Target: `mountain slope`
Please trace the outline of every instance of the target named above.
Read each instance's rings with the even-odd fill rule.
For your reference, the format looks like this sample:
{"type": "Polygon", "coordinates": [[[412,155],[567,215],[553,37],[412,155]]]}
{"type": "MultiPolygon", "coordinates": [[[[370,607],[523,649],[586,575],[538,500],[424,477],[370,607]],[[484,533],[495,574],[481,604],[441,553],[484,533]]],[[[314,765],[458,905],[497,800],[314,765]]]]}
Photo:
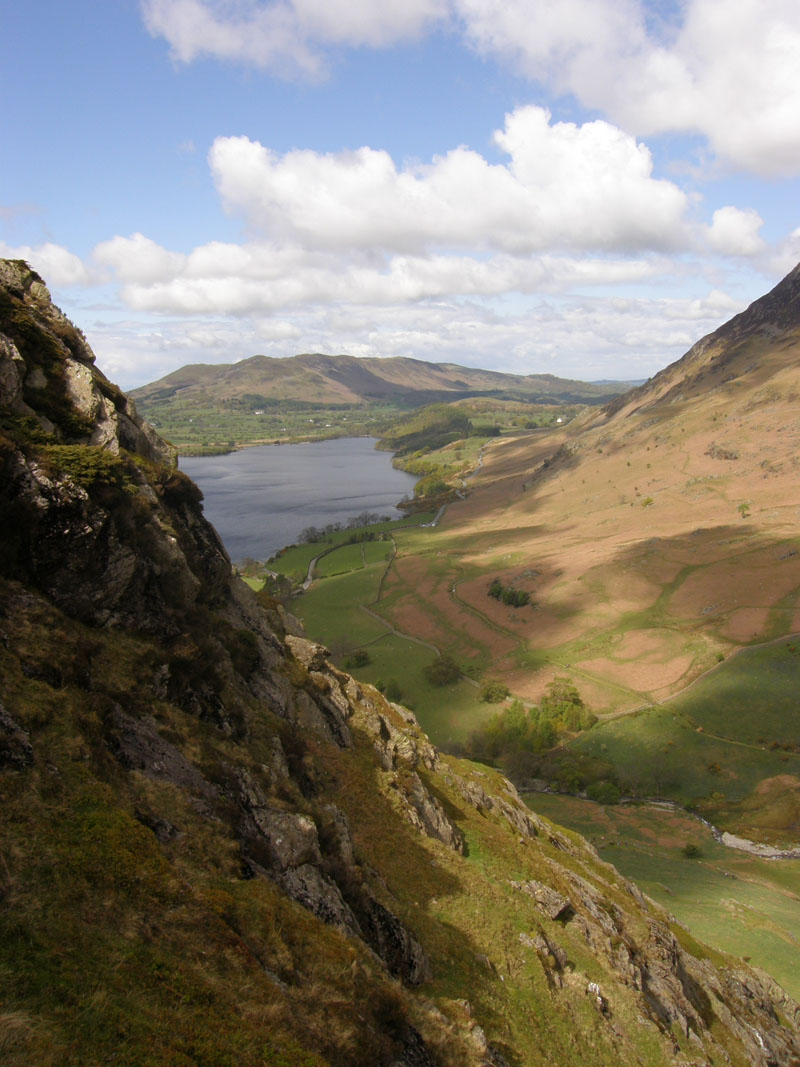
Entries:
{"type": "Polygon", "coordinates": [[[329,404],[359,404],[389,399],[410,406],[466,397],[487,395],[540,402],[597,403],[620,391],[620,383],[599,385],[557,378],[551,375],[513,375],[463,367],[453,364],[435,364],[409,358],[358,358],[346,355],[303,354],[285,358],[254,356],[231,365],[196,365],[184,367],[155,382],[133,391],[132,396],[150,411],[166,401],[192,402],[201,399],[222,402],[248,395],[329,404]]]}
{"type": "Polygon", "coordinates": [[[792,357],[790,353],[797,342],[800,328],[800,263],[773,290],[753,303],[744,311],[698,342],[681,358],[657,374],[646,383],[611,402],[604,410],[607,415],[631,414],[659,402],[669,403],[679,399],[702,398],[721,386],[737,381],[751,388],[762,384],[774,375],[791,369],[792,357]]]}
{"type": "Polygon", "coordinates": [[[629,708],[674,692],[736,647],[800,630],[800,544],[797,537],[797,473],[800,466],[800,282],[797,269],[769,295],[692,348],[688,354],[645,385],[574,420],[565,430],[545,435],[534,433],[491,443],[470,485],[470,498],[451,506],[443,522],[450,557],[446,575],[434,560],[399,559],[387,589],[387,608],[400,629],[421,627],[436,642],[442,614],[461,638],[442,642],[451,649],[481,642],[518,695],[536,698],[555,673],[563,673],[567,663],[593,707],[629,708]],[[535,605],[529,612],[510,613],[486,596],[487,584],[495,577],[528,590],[535,605]],[[422,621],[425,601],[437,604],[429,624],[422,621]],[[462,603],[473,609],[466,629],[462,603]]]}
{"type": "Polygon", "coordinates": [[[673,1063],[800,1063],[799,1008],[764,976],[695,942],[575,835],[564,833],[526,809],[509,784],[494,772],[444,757],[431,746],[410,714],[331,666],[325,649],[297,635],[293,619],[234,579],[219,540],[202,516],[198,489],[174,469],[170,452],[95,368],[85,342],[50,302],[46,288],[24,263],[0,263],[0,785],[2,820],[0,959],[4,982],[0,1035],[3,1063],[243,1064],[388,1066],[673,1063]]]}

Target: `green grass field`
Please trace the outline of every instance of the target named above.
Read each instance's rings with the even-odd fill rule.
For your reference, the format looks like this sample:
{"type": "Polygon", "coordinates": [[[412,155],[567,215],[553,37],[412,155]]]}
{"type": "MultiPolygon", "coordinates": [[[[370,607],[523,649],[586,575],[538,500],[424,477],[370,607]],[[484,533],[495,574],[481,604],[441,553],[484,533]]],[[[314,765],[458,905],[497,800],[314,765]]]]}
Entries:
{"type": "Polygon", "coordinates": [[[686,693],[669,701],[668,706],[705,731],[750,744],[777,743],[800,743],[800,641],[788,640],[767,647],[747,649],[739,653],[701,680],[686,693]]]}
{"type": "Polygon", "coordinates": [[[484,721],[493,709],[478,700],[478,689],[464,681],[440,688],[429,685],[423,674],[423,668],[435,659],[434,651],[402,638],[389,633],[365,647],[372,662],[361,668],[352,668],[352,673],[359,679],[375,684],[379,682],[388,685],[393,682],[400,688],[399,701],[414,710],[424,730],[435,744],[446,745],[450,742],[463,740],[484,721]]]}
{"type": "MultiPolygon", "coordinates": [[[[389,687],[399,700],[414,710],[432,740],[439,744],[463,740],[485,720],[492,710],[479,700],[477,688],[465,681],[442,688],[431,686],[424,677],[423,668],[435,658],[434,650],[392,632],[387,624],[371,616],[362,608],[369,605],[376,611],[379,586],[391,554],[391,543],[387,541],[369,541],[338,546],[321,558],[316,567],[318,579],[302,596],[293,601],[292,610],[301,620],[309,636],[327,645],[339,664],[357,648],[364,648],[371,658],[367,666],[351,668],[353,674],[362,681],[389,687]]],[[[434,537],[436,532],[410,526],[408,519],[394,524],[380,524],[373,529],[390,528],[400,537],[434,537]]],[[[299,546],[286,551],[280,558],[291,566],[307,566],[310,558],[299,551],[313,546],[299,546]]],[[[416,523],[428,521],[432,515],[417,515],[412,518],[416,523]]],[[[345,531],[335,537],[345,538],[349,534],[345,531]]]]}
{"type": "Polygon", "coordinates": [[[337,658],[384,635],[387,628],[361,610],[360,605],[374,602],[386,563],[376,563],[345,574],[332,575],[317,582],[304,594],[292,602],[291,608],[303,624],[309,636],[329,646],[337,658]]]}
{"type": "MultiPolygon", "coordinates": [[[[306,578],[308,567],[312,559],[329,551],[336,546],[345,544],[355,531],[351,529],[345,529],[331,534],[330,538],[323,542],[317,542],[287,546],[268,561],[269,568],[291,579],[299,584],[306,578]]],[[[362,529],[377,533],[391,532],[430,521],[433,517],[434,511],[413,513],[396,520],[372,524],[362,529]]],[[[370,549],[369,562],[375,562],[376,554],[370,549]]],[[[324,564],[324,558],[319,564],[324,564]]]]}
{"type": "MultiPolygon", "coordinates": [[[[700,731],[666,705],[643,710],[596,726],[570,746],[582,754],[596,757],[613,764],[622,785],[641,795],[667,797],[686,803],[719,794],[717,799],[740,800],[752,791],[762,779],[781,774],[800,775],[800,754],[773,750],[766,746],[751,746],[716,738],[700,731]]],[[[747,714],[746,709],[740,709],[739,714],[747,714]]]]}
{"type": "Polygon", "coordinates": [[[390,541],[369,541],[359,543],[344,545],[327,554],[321,558],[315,568],[316,574],[320,577],[325,577],[352,572],[375,563],[386,563],[391,556],[392,548],[390,541]]]}
{"type": "Polygon", "coordinates": [[[533,793],[525,798],[533,810],[584,835],[597,847],[603,859],[609,861],[678,919],[697,939],[743,957],[767,971],[795,998],[800,997],[800,972],[796,964],[800,947],[800,912],[798,890],[800,886],[800,861],[768,861],[726,848],[714,840],[709,830],[690,816],[643,805],[606,807],[576,798],[533,793]],[[681,851],[687,843],[697,844],[702,855],[690,860],[681,851]]]}

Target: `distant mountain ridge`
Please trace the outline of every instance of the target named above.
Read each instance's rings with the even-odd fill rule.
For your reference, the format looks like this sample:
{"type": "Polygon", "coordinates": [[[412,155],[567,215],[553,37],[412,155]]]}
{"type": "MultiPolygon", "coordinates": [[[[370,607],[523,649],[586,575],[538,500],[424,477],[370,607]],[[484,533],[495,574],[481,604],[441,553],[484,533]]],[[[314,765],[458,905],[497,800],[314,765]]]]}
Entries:
{"type": "Polygon", "coordinates": [[[618,382],[590,383],[543,374],[519,375],[465,367],[450,363],[433,363],[406,357],[361,357],[308,353],[289,357],[272,357],[256,355],[233,364],[212,365],[202,364],[187,365],[154,382],[132,391],[131,395],[145,406],[178,399],[192,401],[206,395],[218,401],[228,401],[245,396],[256,398],[311,401],[327,404],[360,404],[386,400],[413,406],[477,396],[485,396],[542,403],[572,403],[599,404],[627,389],[630,383],[618,382]]]}

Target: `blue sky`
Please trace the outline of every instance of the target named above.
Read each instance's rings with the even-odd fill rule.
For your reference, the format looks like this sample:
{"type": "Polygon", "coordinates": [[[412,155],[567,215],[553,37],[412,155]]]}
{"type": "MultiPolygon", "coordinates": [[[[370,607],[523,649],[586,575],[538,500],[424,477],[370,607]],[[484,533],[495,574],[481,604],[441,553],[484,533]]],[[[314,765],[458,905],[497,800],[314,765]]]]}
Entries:
{"type": "Polygon", "coordinates": [[[190,362],[231,362],[259,352],[282,357],[305,351],[416,358],[587,379],[647,377],[776,283],[800,258],[800,7],[792,0],[685,0],[680,4],[623,0],[412,0],[396,7],[370,0],[30,0],[0,13],[0,57],[8,90],[0,183],[0,255],[26,257],[45,278],[59,304],[87,334],[103,370],[126,388],[142,384],[190,362]]]}

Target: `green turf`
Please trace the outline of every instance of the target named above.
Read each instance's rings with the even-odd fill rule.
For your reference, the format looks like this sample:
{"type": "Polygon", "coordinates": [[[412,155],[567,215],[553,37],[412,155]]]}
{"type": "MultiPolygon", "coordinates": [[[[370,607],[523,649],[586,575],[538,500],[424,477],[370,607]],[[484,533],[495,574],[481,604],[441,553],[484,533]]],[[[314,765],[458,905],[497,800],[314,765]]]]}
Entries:
{"type": "Polygon", "coordinates": [[[767,647],[747,649],[734,656],[696,684],[685,694],[670,701],[667,705],[707,732],[744,742],[754,744],[776,741],[780,743],[800,742],[800,640],[782,642],[767,647]]]}
{"type": "Polygon", "coordinates": [[[585,755],[591,755],[613,764],[623,787],[641,795],[667,797],[686,802],[718,794],[718,799],[738,800],[749,794],[762,779],[780,774],[800,775],[800,755],[718,739],[698,730],[668,705],[644,710],[598,725],[575,741],[571,747],[585,755]]]}
{"type": "MultiPolygon", "coordinates": [[[[291,578],[299,583],[305,579],[311,560],[336,546],[345,544],[356,532],[351,529],[344,529],[331,534],[327,541],[286,546],[268,561],[270,569],[291,578]]],[[[399,519],[376,523],[362,529],[375,533],[392,532],[415,526],[429,521],[433,518],[434,512],[415,512],[399,519]]],[[[370,557],[370,561],[374,561],[374,557],[370,557]]]]}
{"type": "Polygon", "coordinates": [[[367,565],[375,563],[386,563],[391,556],[392,546],[390,541],[367,541],[359,543],[343,545],[321,558],[315,568],[315,574],[319,577],[326,577],[339,574],[343,574],[360,569],[367,565]]]}
{"type": "Polygon", "coordinates": [[[364,561],[361,544],[344,545],[325,555],[318,562],[315,569],[316,576],[323,578],[339,574],[344,574],[364,567],[364,561]]]}
{"type": "Polygon", "coordinates": [[[381,577],[385,569],[385,563],[376,563],[359,570],[340,575],[333,575],[317,582],[301,597],[293,602],[293,610],[304,625],[309,636],[327,644],[337,656],[385,634],[386,627],[361,610],[359,605],[372,603],[376,597],[381,577]]]}
{"type": "Polygon", "coordinates": [[[444,745],[452,741],[463,741],[494,712],[492,707],[478,700],[478,689],[464,681],[440,688],[429,685],[423,674],[423,668],[435,659],[433,650],[388,633],[377,641],[366,646],[371,662],[363,668],[353,668],[352,672],[357,678],[374,684],[395,682],[400,691],[399,701],[413,709],[423,728],[434,743],[444,745]]]}
{"type": "Polygon", "coordinates": [[[603,808],[586,800],[534,793],[525,798],[534,810],[587,836],[603,856],[679,920],[701,941],[745,958],[769,972],[796,999],[800,994],[800,972],[796,966],[800,937],[800,909],[797,896],[800,883],[800,861],[768,861],[726,848],[715,842],[708,828],[687,816],[676,816],[645,805],[635,808],[603,808]],[[686,859],[681,848],[690,841],[700,846],[700,858],[686,859]]]}
{"type": "Polygon", "coordinates": [[[283,549],[268,561],[268,565],[271,570],[284,575],[299,583],[305,579],[310,561],[331,546],[327,544],[315,543],[289,546],[283,549]]]}

